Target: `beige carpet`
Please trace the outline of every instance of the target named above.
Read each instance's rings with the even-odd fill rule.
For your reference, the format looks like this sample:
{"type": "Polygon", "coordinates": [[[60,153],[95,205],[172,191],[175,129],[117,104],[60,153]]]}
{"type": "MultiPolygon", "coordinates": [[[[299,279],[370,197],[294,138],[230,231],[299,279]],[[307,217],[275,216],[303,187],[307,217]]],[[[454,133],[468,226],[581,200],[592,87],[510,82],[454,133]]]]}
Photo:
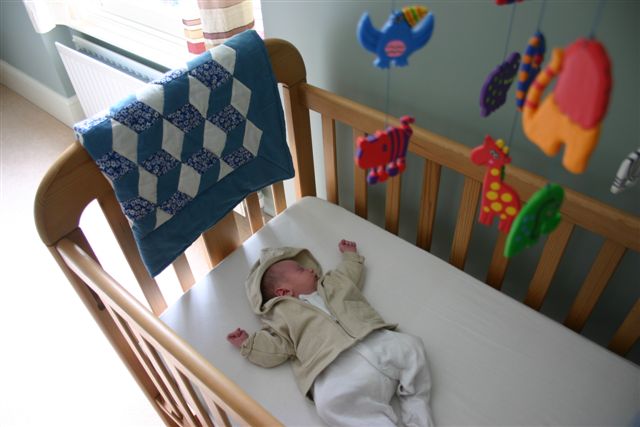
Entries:
{"type": "Polygon", "coordinates": [[[0,317],[0,427],[47,426],[160,426],[161,421],[81,303],[40,240],[34,226],[32,205],[37,186],[46,169],[73,139],[73,131],[5,87],[0,85],[0,237],[1,243],[0,270],[1,274],[0,317]]]}

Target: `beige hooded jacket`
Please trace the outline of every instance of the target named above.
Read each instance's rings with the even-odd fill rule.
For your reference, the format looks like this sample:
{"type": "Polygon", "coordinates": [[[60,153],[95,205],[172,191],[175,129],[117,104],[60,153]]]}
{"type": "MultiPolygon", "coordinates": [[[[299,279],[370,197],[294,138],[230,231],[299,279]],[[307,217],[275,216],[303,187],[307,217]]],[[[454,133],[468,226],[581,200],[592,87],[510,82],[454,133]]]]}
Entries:
{"type": "Polygon", "coordinates": [[[246,290],[252,308],[261,318],[265,326],[261,330],[250,335],[241,348],[241,354],[253,363],[265,367],[274,367],[290,359],[298,386],[303,394],[307,395],[316,376],[342,352],[364,338],[372,331],[384,328],[392,329],[397,326],[386,323],[376,311],[371,307],[362,294],[360,280],[364,258],[356,253],[345,252],[340,266],[321,277],[321,267],[307,249],[285,247],[264,249],[259,260],[252,268],[246,284],[246,290]],[[263,304],[260,285],[263,274],[273,264],[284,259],[293,259],[306,268],[313,268],[319,277],[317,291],[324,301],[332,316],[305,301],[289,296],[275,297],[263,304]]]}

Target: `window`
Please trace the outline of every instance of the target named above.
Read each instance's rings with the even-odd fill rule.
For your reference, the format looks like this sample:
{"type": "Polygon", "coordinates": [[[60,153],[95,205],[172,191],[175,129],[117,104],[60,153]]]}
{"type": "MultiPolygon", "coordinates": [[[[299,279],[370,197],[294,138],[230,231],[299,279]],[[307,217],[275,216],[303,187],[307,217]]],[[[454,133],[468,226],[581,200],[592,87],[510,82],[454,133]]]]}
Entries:
{"type": "MultiPolygon", "coordinates": [[[[178,68],[195,55],[188,52],[184,22],[201,17],[196,0],[90,0],[83,4],[84,12],[81,19],[73,20],[71,26],[77,30],[168,68],[178,68]]],[[[260,0],[253,0],[252,5],[255,23],[254,29],[263,36],[260,0]]]]}

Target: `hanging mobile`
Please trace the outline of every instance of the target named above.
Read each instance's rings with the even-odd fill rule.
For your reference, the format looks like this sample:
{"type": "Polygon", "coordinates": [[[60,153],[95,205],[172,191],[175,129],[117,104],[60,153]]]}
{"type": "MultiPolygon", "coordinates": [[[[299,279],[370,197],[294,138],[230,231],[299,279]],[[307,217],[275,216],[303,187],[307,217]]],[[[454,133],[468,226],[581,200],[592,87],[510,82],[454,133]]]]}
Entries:
{"type": "Polygon", "coordinates": [[[516,76],[520,62],[520,54],[517,52],[512,52],[508,59],[496,67],[488,76],[481,90],[480,103],[482,117],[486,117],[505,103],[507,94],[516,76]]]}
{"type": "MultiPolygon", "coordinates": [[[[363,47],[377,55],[374,65],[380,68],[387,69],[387,78],[385,116],[388,117],[388,106],[390,90],[390,65],[403,66],[409,65],[407,59],[412,53],[421,48],[430,40],[433,31],[435,17],[425,6],[415,6],[405,7],[400,11],[394,10],[392,1],[391,14],[386,23],[380,31],[375,29],[367,12],[362,15],[357,28],[357,38],[363,47]]],[[[354,159],[356,166],[365,169],[370,169],[366,179],[369,184],[375,184],[402,173],[406,167],[406,155],[410,138],[413,133],[410,124],[415,122],[414,117],[404,116],[400,119],[401,126],[394,127],[386,125],[386,117],[384,130],[377,130],[374,134],[358,138],[356,142],[356,154],[354,159]]]]}
{"type": "Polygon", "coordinates": [[[517,89],[516,94],[516,104],[520,112],[524,104],[527,92],[530,86],[537,76],[539,72],[544,59],[545,49],[545,39],[543,34],[538,30],[530,39],[524,54],[518,75],[517,89]]]}
{"type": "Polygon", "coordinates": [[[604,46],[595,40],[579,39],[564,50],[558,48],[553,50],[551,62],[537,77],[527,95],[524,106],[522,119],[524,134],[548,156],[555,156],[560,150],[562,144],[566,145],[562,162],[564,167],[575,175],[585,171],[590,156],[597,144],[602,122],[607,110],[612,83],[610,62],[604,46]],[[544,90],[554,77],[559,77],[553,92],[549,94],[540,105],[540,99],[544,90]]]}
{"type": "Polygon", "coordinates": [[[623,191],[627,188],[634,186],[638,181],[640,177],[640,147],[633,152],[630,153],[623,161],[620,166],[610,189],[611,193],[617,194],[623,191]]]}
{"type": "Polygon", "coordinates": [[[514,4],[509,22],[508,34],[505,46],[505,52],[503,56],[506,59],[493,70],[487,77],[481,89],[480,96],[481,117],[486,117],[499,108],[505,103],[507,93],[515,79],[520,62],[520,53],[514,52],[507,57],[507,50],[511,32],[515,10],[514,4]]]}
{"type": "Polygon", "coordinates": [[[520,197],[514,189],[503,182],[504,166],[511,162],[508,150],[503,140],[496,140],[487,135],[482,144],[471,151],[471,160],[478,165],[486,165],[487,169],[483,180],[482,195],[482,200],[480,209],[479,222],[488,226],[492,224],[494,216],[498,215],[500,220],[498,227],[501,232],[509,232],[511,225],[521,208],[520,197]]]}
{"type": "Polygon", "coordinates": [[[435,17],[425,6],[413,6],[393,11],[381,30],[377,30],[373,25],[367,11],[362,16],[357,27],[357,37],[361,45],[367,50],[377,55],[374,65],[380,68],[387,68],[392,64],[399,67],[408,65],[408,57],[417,50],[425,46],[430,39],[434,28],[435,17]]]}
{"type": "Polygon", "coordinates": [[[402,127],[388,127],[383,131],[378,130],[374,133],[376,134],[357,138],[357,150],[355,160],[357,166],[364,169],[370,169],[367,179],[368,184],[375,184],[379,182],[383,182],[390,176],[392,177],[404,171],[406,166],[405,158],[410,138],[413,132],[410,124],[415,121],[413,117],[407,116],[401,118],[402,127]]]}
{"type": "Polygon", "coordinates": [[[557,48],[553,50],[550,63],[536,78],[526,96],[522,117],[523,130],[526,136],[548,156],[556,156],[563,143],[565,147],[562,163],[565,168],[575,174],[583,173],[586,168],[588,161],[598,142],[602,122],[607,110],[612,85],[611,64],[605,47],[595,39],[595,31],[600,20],[605,2],[601,0],[594,18],[589,38],[580,38],[565,49],[557,48]],[[555,77],[559,78],[552,92],[540,103],[544,90],[555,77]]]}
{"type": "Polygon", "coordinates": [[[539,239],[542,234],[547,234],[553,231],[557,226],[561,220],[561,215],[559,212],[564,196],[564,191],[561,186],[554,184],[548,184],[539,190],[528,200],[515,220],[507,237],[504,249],[504,256],[509,257],[513,256],[525,249],[534,245],[539,239]]]}

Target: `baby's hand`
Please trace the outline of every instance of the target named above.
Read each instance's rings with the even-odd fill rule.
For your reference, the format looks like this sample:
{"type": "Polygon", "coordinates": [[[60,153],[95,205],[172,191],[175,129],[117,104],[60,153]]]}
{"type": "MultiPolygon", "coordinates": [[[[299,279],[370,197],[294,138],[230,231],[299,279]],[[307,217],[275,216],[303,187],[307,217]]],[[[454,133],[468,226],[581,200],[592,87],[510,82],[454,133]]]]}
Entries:
{"type": "Polygon", "coordinates": [[[249,337],[248,333],[244,330],[240,328],[237,328],[236,330],[232,332],[227,335],[227,340],[237,348],[240,348],[244,342],[249,337]]]}
{"type": "Polygon", "coordinates": [[[344,240],[341,240],[338,246],[341,253],[348,252],[357,252],[357,246],[355,242],[346,240],[342,239],[344,240]]]}

